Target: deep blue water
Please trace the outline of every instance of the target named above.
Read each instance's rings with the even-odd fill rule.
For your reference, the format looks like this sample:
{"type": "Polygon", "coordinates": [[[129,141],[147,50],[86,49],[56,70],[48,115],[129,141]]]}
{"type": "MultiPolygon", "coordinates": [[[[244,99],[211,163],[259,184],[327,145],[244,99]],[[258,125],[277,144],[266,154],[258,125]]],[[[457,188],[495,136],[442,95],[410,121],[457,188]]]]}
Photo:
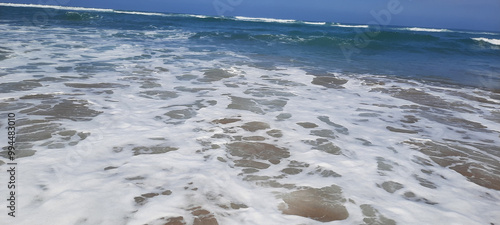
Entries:
{"type": "MultiPolygon", "coordinates": [[[[92,29],[106,29],[123,30],[123,33],[104,38],[113,38],[120,42],[141,43],[146,44],[152,41],[157,45],[165,45],[204,46],[201,50],[236,52],[261,61],[262,66],[270,67],[291,64],[313,71],[332,71],[353,74],[391,75],[408,78],[429,80],[496,89],[500,87],[500,34],[491,32],[459,31],[381,26],[345,26],[331,23],[311,24],[299,21],[276,21],[260,19],[208,17],[174,14],[140,15],[113,11],[50,9],[46,8],[12,7],[0,6],[0,23],[11,25],[92,29]],[[188,41],[179,43],[174,40],[160,34],[153,37],[144,35],[144,31],[173,31],[190,35],[188,41]]],[[[3,47],[8,46],[8,40],[3,40],[3,47]]]]}

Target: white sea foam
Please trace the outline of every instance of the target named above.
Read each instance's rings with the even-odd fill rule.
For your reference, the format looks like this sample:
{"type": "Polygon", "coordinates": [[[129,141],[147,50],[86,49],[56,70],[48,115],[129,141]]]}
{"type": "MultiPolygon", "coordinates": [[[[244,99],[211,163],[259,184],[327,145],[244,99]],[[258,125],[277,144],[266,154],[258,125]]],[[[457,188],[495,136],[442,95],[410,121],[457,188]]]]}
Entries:
{"type": "Polygon", "coordinates": [[[486,42],[490,44],[500,46],[500,39],[496,39],[482,38],[471,38],[474,40],[480,42],[486,42]]]}
{"type": "Polygon", "coordinates": [[[106,12],[110,12],[124,14],[138,15],[157,16],[168,16],[168,14],[160,13],[145,12],[129,11],[118,10],[110,9],[97,8],[75,7],[63,6],[49,5],[27,4],[2,3],[0,3],[0,6],[24,7],[45,8],[64,10],[79,11],[85,11],[106,12]]]}
{"type": "MultiPolygon", "coordinates": [[[[156,219],[183,216],[189,225],[194,219],[192,209],[199,206],[213,214],[219,224],[325,224],[305,217],[282,214],[278,208],[284,202],[280,196],[304,187],[321,188],[334,184],[341,187],[349,217],[339,224],[361,224],[367,220],[377,220],[382,215],[400,224],[490,224],[500,220],[500,192],[472,183],[456,171],[440,166],[416,146],[426,141],[473,149],[472,156],[449,157],[445,160],[467,160],[463,165],[476,162],[484,157],[493,162],[500,160],[495,154],[486,154],[487,146],[499,146],[497,113],[500,109],[500,100],[489,97],[492,93],[477,89],[435,86],[382,76],[330,74],[347,82],[338,87],[334,84],[339,80],[319,79],[300,68],[291,66],[269,69],[257,67],[253,64],[260,61],[230,51],[213,53],[192,50],[193,45],[185,45],[186,35],[172,36],[165,45],[164,37],[154,38],[158,34],[183,33],[179,31],[147,31],[143,34],[154,40],[131,43],[115,37],[116,33],[138,31],[59,28],[16,27],[1,25],[0,34],[17,55],[1,61],[3,67],[9,67],[10,74],[2,76],[2,83],[27,82],[21,89],[0,94],[0,104],[7,105],[18,114],[18,119],[41,120],[49,116],[39,113],[65,101],[87,101],[74,116],[50,118],[46,133],[55,128],[91,134],[84,139],[55,131],[46,139],[32,142],[37,154],[19,159],[19,213],[14,224],[37,224],[41,221],[48,224],[162,224],[156,219]],[[244,140],[251,140],[288,149],[290,155],[272,163],[253,154],[252,159],[270,167],[249,172],[236,164],[241,157],[229,152],[227,145],[244,140]],[[74,117],[86,113],[86,107],[102,113],[85,121],[73,121],[74,117]],[[339,153],[332,147],[329,153],[310,144],[321,141],[339,147],[339,153]],[[270,127],[254,130],[244,129],[246,123],[255,121],[266,123],[270,127]],[[158,151],[174,147],[178,150],[150,155],[156,146],[158,151]],[[235,119],[232,123],[225,124],[213,122],[224,118],[235,119]],[[361,205],[371,205],[378,213],[362,210],[361,205]],[[37,70],[25,69],[27,59],[37,70]],[[45,99],[35,94],[54,95],[53,99],[45,99]],[[291,168],[298,174],[287,174],[281,171],[291,168]],[[396,182],[402,186],[388,187],[386,182],[396,182]],[[109,84],[104,87],[74,84],[109,84]],[[42,84],[26,90],[34,81],[42,84]],[[37,41],[36,37],[57,42],[37,41]],[[437,102],[421,103],[422,98],[437,102]],[[151,47],[151,41],[162,42],[151,47]],[[152,57],[141,59],[145,54],[152,57]]],[[[27,130],[37,128],[19,123],[19,138],[28,136],[27,130]]],[[[11,221],[3,210],[0,221],[11,221]]],[[[0,185],[0,193],[7,193],[7,185],[0,185]]],[[[0,146],[7,146],[4,138],[0,146]]]]}
{"type": "Polygon", "coordinates": [[[473,31],[460,31],[460,33],[474,34],[483,35],[500,35],[500,33],[496,32],[497,33],[493,32],[489,32],[473,31]]]}
{"type": "Polygon", "coordinates": [[[189,16],[197,18],[204,18],[202,19],[206,18],[210,18],[210,16],[201,15],[197,15],[191,14],[189,16]]]}
{"type": "Polygon", "coordinates": [[[237,20],[247,21],[258,22],[263,22],[280,23],[294,23],[298,21],[294,20],[288,19],[283,19],[265,18],[247,17],[239,16],[235,16],[237,17],[233,17],[237,20]]]}
{"type": "Polygon", "coordinates": [[[0,3],[0,6],[22,7],[26,7],[43,8],[47,8],[64,10],[81,11],[87,11],[106,12],[116,12],[112,9],[92,8],[78,7],[61,6],[53,5],[49,5],[29,4],[25,4],[5,3],[0,3]]]}
{"type": "Polygon", "coordinates": [[[369,28],[369,25],[348,25],[342,24],[336,23],[338,24],[332,24],[331,26],[339,27],[350,28],[369,28]]]}
{"type": "Polygon", "coordinates": [[[324,25],[327,23],[325,22],[304,22],[305,24],[314,25],[324,25]]]}
{"type": "Polygon", "coordinates": [[[156,16],[167,16],[167,14],[161,13],[157,13],[143,12],[129,11],[113,10],[113,12],[118,13],[126,14],[137,15],[156,16]]]}
{"type": "Polygon", "coordinates": [[[409,28],[395,28],[399,30],[404,30],[420,32],[454,32],[454,31],[446,29],[442,29],[426,28],[413,27],[409,28]]]}
{"type": "MultiPolygon", "coordinates": [[[[211,16],[200,15],[190,14],[175,14],[161,13],[149,12],[129,11],[109,9],[95,8],[76,7],[62,6],[50,5],[28,4],[4,3],[0,3],[0,6],[23,7],[46,8],[65,10],[80,11],[110,12],[124,14],[138,15],[155,16],[182,16],[200,18],[211,18],[211,16]]],[[[296,20],[279,19],[267,18],[259,18],[249,17],[237,16],[233,19],[237,20],[257,22],[284,23],[296,23],[296,20]]],[[[318,25],[326,23],[320,22],[305,22],[305,23],[318,25]]],[[[212,17],[215,18],[222,18],[220,17],[212,17]]]]}

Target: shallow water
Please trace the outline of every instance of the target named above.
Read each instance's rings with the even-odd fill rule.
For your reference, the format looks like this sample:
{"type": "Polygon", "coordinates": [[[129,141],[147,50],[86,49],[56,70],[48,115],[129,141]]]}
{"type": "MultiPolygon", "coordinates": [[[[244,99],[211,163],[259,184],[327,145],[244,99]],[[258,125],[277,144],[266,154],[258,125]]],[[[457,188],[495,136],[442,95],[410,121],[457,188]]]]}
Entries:
{"type": "MultiPolygon", "coordinates": [[[[0,23],[1,38],[9,42],[6,58],[1,61],[0,110],[4,114],[16,112],[19,184],[17,224],[128,224],[310,224],[497,224],[500,220],[500,95],[486,87],[475,87],[396,76],[314,70],[305,63],[275,63],[286,56],[263,55],[257,56],[241,51],[190,40],[188,34],[169,30],[145,31],[65,25],[42,27],[0,23]]],[[[4,209],[0,215],[2,220],[9,220],[4,209]]],[[[7,185],[0,185],[0,193],[6,193],[7,185]]],[[[0,126],[6,127],[6,119],[2,119],[0,126]]],[[[0,156],[6,157],[5,148],[0,156]]]]}

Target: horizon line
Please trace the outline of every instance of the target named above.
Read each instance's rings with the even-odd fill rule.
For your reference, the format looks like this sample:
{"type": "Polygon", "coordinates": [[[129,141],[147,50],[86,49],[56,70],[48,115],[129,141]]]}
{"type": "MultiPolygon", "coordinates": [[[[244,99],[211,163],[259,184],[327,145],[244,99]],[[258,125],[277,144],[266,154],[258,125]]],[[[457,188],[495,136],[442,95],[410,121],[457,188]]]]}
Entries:
{"type": "MultiPolygon", "coordinates": [[[[351,26],[357,28],[368,28],[372,25],[366,24],[350,23],[327,21],[312,21],[292,19],[278,18],[255,17],[249,16],[230,16],[210,15],[187,13],[181,13],[165,12],[126,10],[107,8],[93,8],[77,6],[46,5],[40,4],[28,4],[16,3],[0,2],[0,6],[11,7],[20,7],[43,8],[50,8],[58,10],[85,11],[105,12],[112,13],[122,13],[135,15],[154,16],[167,16],[171,15],[184,16],[189,16],[199,18],[207,18],[211,17],[213,18],[234,19],[242,21],[257,22],[293,23],[301,22],[310,25],[326,25],[330,23],[333,26],[347,27],[351,26]],[[323,23],[325,24],[318,24],[323,23]]],[[[490,30],[475,30],[452,28],[444,28],[419,26],[417,27],[409,25],[384,25],[383,27],[393,27],[413,29],[418,29],[427,30],[427,32],[437,32],[438,30],[445,31],[464,31],[477,32],[490,33],[494,35],[500,34],[500,31],[490,30]]]]}

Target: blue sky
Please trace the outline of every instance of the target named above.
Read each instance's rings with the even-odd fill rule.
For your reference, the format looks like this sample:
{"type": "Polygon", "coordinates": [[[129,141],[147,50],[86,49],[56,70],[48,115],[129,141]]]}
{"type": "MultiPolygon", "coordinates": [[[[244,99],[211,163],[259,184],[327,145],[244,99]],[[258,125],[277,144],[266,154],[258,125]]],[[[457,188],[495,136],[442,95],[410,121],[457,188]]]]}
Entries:
{"type": "Polygon", "coordinates": [[[127,10],[184,13],[209,15],[242,16],[290,19],[347,23],[366,24],[372,21],[377,21],[373,15],[380,15],[380,19],[387,21],[392,25],[444,28],[450,28],[500,31],[500,0],[348,0],[226,0],[101,0],[0,0],[2,2],[57,5],[102,8],[109,8],[127,10]],[[390,19],[383,15],[392,6],[397,13],[390,13],[390,19]]]}

